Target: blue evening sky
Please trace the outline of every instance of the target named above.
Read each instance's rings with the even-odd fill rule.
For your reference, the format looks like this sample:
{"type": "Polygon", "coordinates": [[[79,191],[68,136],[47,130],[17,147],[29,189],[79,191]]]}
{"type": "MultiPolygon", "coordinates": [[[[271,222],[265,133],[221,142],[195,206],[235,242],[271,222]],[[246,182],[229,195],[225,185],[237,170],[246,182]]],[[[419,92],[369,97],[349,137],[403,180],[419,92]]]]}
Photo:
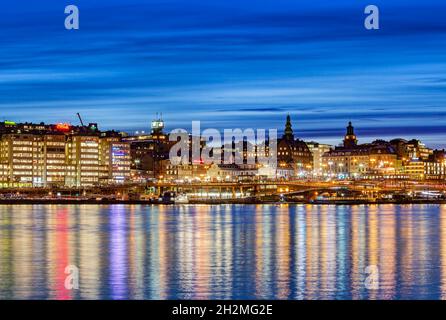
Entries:
{"type": "Polygon", "coordinates": [[[81,112],[85,122],[98,122],[101,129],[147,130],[156,112],[162,112],[168,129],[189,128],[192,120],[202,120],[202,128],[283,128],[287,112],[291,114],[296,137],[338,144],[344,133],[346,122],[353,121],[361,143],[375,138],[418,137],[432,147],[446,147],[446,2],[442,0],[404,1],[320,0],[80,0],[4,1],[0,7],[0,120],[77,123],[76,112],[81,112]],[[377,31],[366,30],[363,25],[365,8],[369,3],[380,7],[381,29],[377,31]],[[80,10],[80,31],[67,31],[64,27],[64,7],[69,4],[77,4],[80,10]]]}

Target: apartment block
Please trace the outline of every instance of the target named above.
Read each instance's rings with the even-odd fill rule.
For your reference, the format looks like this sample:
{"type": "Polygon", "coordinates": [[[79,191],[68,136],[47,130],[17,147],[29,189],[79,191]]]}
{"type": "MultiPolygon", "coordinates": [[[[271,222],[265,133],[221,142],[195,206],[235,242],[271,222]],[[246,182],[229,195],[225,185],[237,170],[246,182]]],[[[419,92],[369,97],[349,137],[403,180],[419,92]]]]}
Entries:
{"type": "Polygon", "coordinates": [[[121,135],[114,131],[100,132],[94,123],[87,126],[72,126],[68,124],[58,124],[52,125],[25,123],[19,124],[9,121],[0,122],[0,187],[24,188],[33,187],[84,187],[114,183],[125,183],[130,177],[130,144],[122,141],[121,135]]]}
{"type": "Polygon", "coordinates": [[[99,184],[99,137],[91,135],[90,136],[76,135],[68,136],[66,147],[66,159],[67,163],[66,180],[66,185],[76,187],[94,186],[99,184]]]}
{"type": "Polygon", "coordinates": [[[131,163],[130,144],[121,141],[120,137],[109,137],[105,136],[100,138],[99,147],[99,167],[100,165],[99,182],[102,184],[118,184],[126,182],[130,179],[130,167],[131,163]]]}
{"type": "Polygon", "coordinates": [[[31,134],[3,134],[0,139],[0,183],[2,187],[37,187],[59,185],[64,185],[65,181],[65,139],[64,135],[56,134],[47,134],[43,135],[31,134]]]}

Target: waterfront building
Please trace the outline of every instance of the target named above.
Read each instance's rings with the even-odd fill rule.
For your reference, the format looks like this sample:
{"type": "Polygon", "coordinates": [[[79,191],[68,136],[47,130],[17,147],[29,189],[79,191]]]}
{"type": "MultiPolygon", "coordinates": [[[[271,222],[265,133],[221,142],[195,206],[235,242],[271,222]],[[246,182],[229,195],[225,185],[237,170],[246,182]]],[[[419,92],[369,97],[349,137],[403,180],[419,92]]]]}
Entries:
{"type": "Polygon", "coordinates": [[[290,163],[285,163],[283,162],[278,164],[276,171],[276,178],[279,179],[283,179],[288,180],[292,179],[296,175],[294,166],[290,163]]]}
{"type": "Polygon", "coordinates": [[[99,185],[99,137],[95,135],[73,135],[68,137],[67,144],[67,168],[66,185],[69,186],[81,187],[99,185]]]}
{"type": "Polygon", "coordinates": [[[122,142],[119,134],[112,132],[114,133],[105,133],[100,137],[99,146],[99,159],[100,171],[99,180],[100,184],[121,184],[130,180],[130,165],[131,161],[130,154],[130,143],[122,142]]]}
{"type": "Polygon", "coordinates": [[[294,137],[290,116],[288,115],[287,117],[284,134],[277,144],[277,154],[278,168],[293,167],[293,175],[300,177],[306,176],[312,172],[313,164],[313,157],[311,152],[306,143],[303,141],[294,137]]]}
{"type": "Polygon", "coordinates": [[[343,179],[350,178],[360,178],[369,175],[384,177],[383,176],[391,177],[400,173],[400,166],[398,161],[396,152],[389,142],[381,140],[377,140],[371,143],[363,144],[359,144],[351,122],[348,123],[346,134],[343,141],[343,145],[327,152],[322,157],[326,176],[335,177],[343,179]]]}
{"type": "Polygon", "coordinates": [[[192,181],[204,181],[209,178],[207,175],[207,171],[209,168],[211,166],[203,163],[193,163],[186,164],[172,165],[169,160],[166,160],[163,171],[164,173],[161,178],[169,180],[192,181]]]}
{"type": "Polygon", "coordinates": [[[33,134],[25,134],[21,135],[15,134],[3,134],[1,140],[1,153],[0,160],[7,168],[6,180],[9,186],[20,187],[32,187],[37,182],[41,182],[41,163],[42,161],[40,155],[37,151],[39,147],[39,142],[33,134]]]}
{"type": "Polygon", "coordinates": [[[394,139],[389,142],[397,151],[398,159],[401,160],[404,171],[408,178],[416,180],[427,179],[435,179],[433,180],[445,179],[446,166],[445,157],[445,150],[434,150],[427,147],[421,141],[414,139],[410,140],[398,139],[394,139]]]}
{"type": "Polygon", "coordinates": [[[0,126],[0,187],[61,187],[65,186],[76,187],[92,186],[107,182],[116,183],[128,180],[130,172],[129,145],[122,142],[120,136],[113,132],[100,132],[95,123],[91,123],[87,126],[75,127],[68,124],[59,124],[53,125],[25,123],[19,124],[9,121],[4,121],[0,126]],[[100,181],[101,176],[104,180],[100,181]]]}
{"type": "Polygon", "coordinates": [[[407,174],[411,179],[418,180],[444,180],[446,177],[446,164],[444,156],[444,150],[432,150],[428,158],[414,158],[404,161],[404,169],[407,174]]]}
{"type": "Polygon", "coordinates": [[[63,186],[65,174],[65,139],[64,135],[51,133],[45,134],[39,134],[27,133],[23,134],[15,133],[2,134],[0,141],[0,163],[2,164],[3,174],[2,185],[6,187],[32,187],[55,186],[63,186]]]}
{"type": "Polygon", "coordinates": [[[433,150],[433,152],[431,156],[430,155],[430,160],[429,162],[425,162],[425,175],[426,179],[435,179],[437,180],[446,179],[446,152],[443,148],[442,150],[433,150]]]}
{"type": "Polygon", "coordinates": [[[166,166],[165,162],[169,157],[169,151],[173,143],[169,141],[168,135],[163,132],[164,122],[160,116],[151,122],[151,131],[149,134],[143,131],[135,133],[135,135],[124,137],[123,141],[130,143],[131,164],[131,168],[140,172],[140,175],[145,175],[158,178],[163,175],[165,175],[165,170],[166,166]]]}
{"type": "MultiPolygon", "coordinates": [[[[258,174],[260,178],[267,179],[276,179],[277,177],[277,165],[259,164],[258,167],[258,174]]],[[[294,176],[294,172],[293,170],[293,174],[294,176]]]]}
{"type": "Polygon", "coordinates": [[[434,152],[435,151],[425,146],[421,141],[414,139],[408,141],[403,139],[394,139],[389,142],[396,149],[398,157],[402,160],[405,161],[417,160],[424,161],[429,161],[433,155],[434,152]]]}
{"type": "Polygon", "coordinates": [[[425,161],[419,160],[411,160],[405,162],[404,167],[404,171],[410,179],[415,180],[436,180],[445,179],[446,167],[444,162],[425,161]]]}
{"type": "Polygon", "coordinates": [[[207,171],[207,175],[211,181],[221,181],[230,182],[247,181],[251,181],[255,180],[259,178],[257,165],[247,164],[243,164],[239,165],[235,164],[212,164],[207,171]]]}
{"type": "Polygon", "coordinates": [[[160,165],[162,169],[161,168],[162,173],[159,177],[159,178],[169,180],[173,180],[178,179],[178,165],[175,165],[171,163],[170,159],[164,159],[166,160],[162,160],[160,165]]]}
{"type": "Polygon", "coordinates": [[[437,162],[429,161],[423,163],[424,165],[424,170],[423,174],[425,179],[432,180],[442,180],[446,179],[446,166],[445,162],[437,162]]]}
{"type": "Polygon", "coordinates": [[[415,160],[411,160],[405,161],[404,166],[404,171],[408,176],[410,179],[419,180],[424,179],[425,167],[425,166],[424,162],[420,160],[414,159],[415,160]]]}
{"type": "Polygon", "coordinates": [[[206,165],[203,163],[197,163],[193,164],[184,164],[177,166],[177,179],[187,181],[196,181],[198,182],[205,181],[207,174],[208,165],[206,165]]]}
{"type": "Polygon", "coordinates": [[[9,165],[4,163],[0,163],[0,186],[1,188],[10,186],[9,185],[9,165]]]}
{"type": "Polygon", "coordinates": [[[332,150],[334,148],[332,145],[324,144],[312,141],[310,142],[306,142],[306,144],[312,154],[313,160],[313,175],[317,177],[319,177],[323,176],[324,170],[323,155],[328,152],[332,150]]]}
{"type": "Polygon", "coordinates": [[[259,163],[259,159],[264,159],[268,158],[269,154],[269,141],[266,141],[260,144],[256,144],[250,141],[244,140],[241,142],[236,142],[234,141],[230,144],[223,145],[219,151],[221,155],[221,163],[225,163],[229,159],[230,163],[242,164],[249,164],[251,165],[259,163]],[[242,163],[237,163],[237,157],[239,157],[238,161],[242,163]]]}
{"type": "Polygon", "coordinates": [[[41,149],[43,156],[42,181],[42,185],[46,187],[52,187],[54,186],[59,187],[65,185],[66,159],[65,146],[65,135],[58,133],[54,134],[48,134],[43,136],[43,139],[41,149]]]}

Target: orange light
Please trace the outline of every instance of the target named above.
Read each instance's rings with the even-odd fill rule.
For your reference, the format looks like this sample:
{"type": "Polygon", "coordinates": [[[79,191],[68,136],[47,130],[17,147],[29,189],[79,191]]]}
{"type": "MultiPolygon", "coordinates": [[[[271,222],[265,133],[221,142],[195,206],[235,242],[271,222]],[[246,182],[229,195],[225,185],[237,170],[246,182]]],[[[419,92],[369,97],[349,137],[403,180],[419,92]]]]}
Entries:
{"type": "Polygon", "coordinates": [[[60,123],[56,124],[56,130],[61,131],[69,131],[70,129],[70,125],[67,123],[60,123]]]}

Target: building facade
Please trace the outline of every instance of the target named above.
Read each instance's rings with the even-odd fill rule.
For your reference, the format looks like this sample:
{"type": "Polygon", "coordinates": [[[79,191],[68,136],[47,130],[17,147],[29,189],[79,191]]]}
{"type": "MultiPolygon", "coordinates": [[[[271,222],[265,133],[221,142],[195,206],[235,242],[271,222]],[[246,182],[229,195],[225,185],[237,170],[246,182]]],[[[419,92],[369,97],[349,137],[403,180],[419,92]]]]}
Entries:
{"type": "Polygon", "coordinates": [[[97,130],[97,124],[91,124],[78,127],[65,124],[50,125],[25,123],[21,124],[6,121],[0,124],[0,186],[15,188],[38,187],[79,187],[94,186],[106,183],[120,183],[128,181],[130,173],[130,163],[129,144],[122,142],[120,137],[114,133],[104,133],[97,130]],[[99,180],[107,172],[107,179],[99,180]],[[109,138],[110,134],[114,136],[113,140],[109,138]]]}
{"type": "Polygon", "coordinates": [[[130,163],[131,165],[130,147],[129,143],[122,142],[119,135],[106,135],[100,137],[99,144],[99,170],[100,168],[99,180],[100,184],[121,184],[130,180],[130,163]]]}
{"type": "Polygon", "coordinates": [[[65,181],[66,166],[65,151],[65,139],[64,135],[56,134],[14,133],[8,133],[2,135],[0,139],[0,162],[3,170],[1,179],[3,187],[32,187],[55,186],[63,186],[65,181]]]}
{"type": "Polygon", "coordinates": [[[310,141],[312,142],[306,142],[307,145],[309,149],[312,154],[313,160],[313,175],[317,177],[319,177],[323,176],[325,169],[324,171],[323,155],[328,152],[335,148],[331,145],[326,144],[322,144],[317,142],[310,141]]]}
{"type": "Polygon", "coordinates": [[[377,140],[371,143],[363,144],[359,144],[351,122],[348,123],[346,134],[343,141],[343,145],[338,147],[323,154],[323,161],[324,175],[330,177],[343,179],[354,178],[363,178],[368,176],[381,177],[385,176],[390,177],[401,173],[401,167],[398,162],[396,150],[387,142],[381,140],[377,140]]]}
{"type": "Polygon", "coordinates": [[[74,135],[67,138],[67,166],[66,185],[73,187],[82,187],[98,185],[99,183],[99,136],[94,136],[74,135]]]}
{"type": "Polygon", "coordinates": [[[287,168],[292,167],[295,177],[303,177],[311,174],[313,169],[313,155],[305,142],[294,137],[290,116],[288,115],[287,117],[284,134],[277,144],[277,167],[287,168]]]}
{"type": "Polygon", "coordinates": [[[158,178],[165,175],[165,171],[166,161],[169,157],[169,151],[173,143],[169,141],[168,135],[163,132],[164,122],[160,117],[151,122],[151,133],[147,134],[144,132],[138,133],[132,136],[126,137],[122,140],[130,144],[131,165],[131,169],[143,175],[155,178],[158,178]]]}

